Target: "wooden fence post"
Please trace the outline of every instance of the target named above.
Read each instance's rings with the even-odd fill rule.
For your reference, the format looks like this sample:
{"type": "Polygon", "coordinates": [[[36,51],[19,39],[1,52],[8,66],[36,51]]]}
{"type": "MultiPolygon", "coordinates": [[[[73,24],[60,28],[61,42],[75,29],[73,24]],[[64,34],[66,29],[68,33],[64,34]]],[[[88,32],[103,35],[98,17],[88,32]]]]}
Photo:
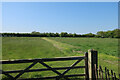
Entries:
{"type": "Polygon", "coordinates": [[[86,52],[85,55],[86,59],[85,57],[85,71],[86,75],[85,80],[89,80],[89,76],[88,63],[88,52],[86,52]]]}
{"type": "Polygon", "coordinates": [[[89,75],[89,79],[92,80],[97,80],[98,76],[98,69],[97,71],[98,67],[98,58],[97,51],[96,51],[92,49],[91,49],[89,50],[88,51],[88,65],[89,75]]]}

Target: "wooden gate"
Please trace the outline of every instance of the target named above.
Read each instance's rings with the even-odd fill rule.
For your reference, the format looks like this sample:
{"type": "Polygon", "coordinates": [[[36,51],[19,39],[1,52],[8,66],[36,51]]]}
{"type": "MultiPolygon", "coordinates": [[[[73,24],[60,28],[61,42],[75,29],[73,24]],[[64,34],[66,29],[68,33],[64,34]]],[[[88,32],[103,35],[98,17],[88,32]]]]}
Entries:
{"type": "Polygon", "coordinates": [[[80,74],[66,75],[65,74],[72,69],[79,68],[85,68],[85,66],[76,66],[80,61],[85,60],[86,60],[85,56],[79,56],[75,57],[68,57],[54,58],[49,58],[35,59],[31,59],[17,60],[9,60],[1,61],[0,64],[4,65],[7,64],[14,64],[27,63],[31,63],[31,65],[29,65],[26,69],[22,70],[7,71],[2,70],[2,74],[6,75],[8,77],[13,80],[19,79],[20,76],[25,73],[28,72],[43,71],[48,71],[50,70],[57,74],[58,76],[43,77],[39,78],[35,78],[21,79],[19,80],[28,80],[32,79],[30,80],[37,79],[41,79],[39,80],[44,79],[50,79],[54,78],[58,80],[61,78],[63,78],[67,80],[69,80],[68,76],[69,77],[78,76],[86,76],[86,74],[80,74]],[[66,67],[56,67],[54,68],[46,64],[45,62],[58,61],[66,61],[69,60],[78,60],[71,65],[72,66],[66,67]],[[29,69],[31,68],[35,65],[37,65],[35,64],[39,63],[46,67],[46,69],[29,69]],[[20,73],[18,74],[14,77],[9,74],[12,73],[20,73]],[[61,73],[56,70],[61,70],[63,69],[67,69],[62,73],[61,73]]]}
{"type": "Polygon", "coordinates": [[[23,70],[21,70],[7,71],[1,70],[2,74],[7,76],[9,79],[16,80],[34,80],[49,79],[54,79],[58,80],[62,78],[64,78],[66,80],[70,80],[69,77],[82,76],[84,76],[86,80],[89,80],[91,78],[93,80],[97,80],[98,76],[98,67],[97,69],[98,63],[97,64],[98,60],[97,51],[93,50],[87,50],[89,51],[85,53],[85,56],[81,56],[67,57],[51,58],[34,59],[14,60],[4,60],[0,61],[0,64],[4,65],[9,64],[16,64],[27,63],[31,63],[28,67],[23,70]],[[20,76],[24,74],[24,73],[31,72],[37,72],[40,71],[52,71],[58,75],[56,76],[42,77],[38,78],[34,78],[20,79],[20,76]],[[60,61],[67,61],[70,60],[76,60],[73,64],[67,67],[52,67],[45,63],[45,62],[60,61]],[[71,69],[75,69],[78,68],[84,68],[85,70],[86,71],[82,74],[78,74],[66,75],[66,73],[68,73],[71,69]],[[47,68],[39,69],[30,69],[37,64],[38,63],[39,63],[46,67],[47,68]],[[84,62],[85,66],[76,66],[80,61],[84,60],[85,60],[84,62]],[[12,73],[19,73],[14,77],[11,75],[9,74],[12,73]],[[61,73],[58,71],[56,70],[64,70],[65,68],[65,71],[61,73]]]}

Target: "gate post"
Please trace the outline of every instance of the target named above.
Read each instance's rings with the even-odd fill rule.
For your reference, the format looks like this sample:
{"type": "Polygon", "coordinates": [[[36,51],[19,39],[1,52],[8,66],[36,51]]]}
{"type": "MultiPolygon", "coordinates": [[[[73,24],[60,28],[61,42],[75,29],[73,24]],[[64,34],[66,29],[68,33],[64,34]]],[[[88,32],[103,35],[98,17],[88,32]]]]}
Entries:
{"type": "Polygon", "coordinates": [[[85,71],[86,77],[85,75],[85,80],[89,80],[89,76],[88,63],[88,52],[85,52],[85,71]]]}
{"type": "Polygon", "coordinates": [[[88,65],[89,79],[92,80],[97,80],[98,76],[98,70],[97,72],[98,66],[98,57],[97,53],[99,53],[95,50],[92,49],[88,50],[88,65]]]}

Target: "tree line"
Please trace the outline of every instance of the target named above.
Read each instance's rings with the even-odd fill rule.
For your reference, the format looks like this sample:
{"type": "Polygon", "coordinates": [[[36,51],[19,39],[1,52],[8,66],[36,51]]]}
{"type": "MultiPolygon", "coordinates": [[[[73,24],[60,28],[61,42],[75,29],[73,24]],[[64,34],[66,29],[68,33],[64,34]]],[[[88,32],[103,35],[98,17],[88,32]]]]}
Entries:
{"type": "Polygon", "coordinates": [[[107,31],[99,31],[95,34],[91,33],[85,34],[79,34],[73,33],[75,34],[65,32],[57,33],[42,33],[34,31],[30,33],[0,33],[0,36],[3,37],[92,37],[105,38],[120,38],[120,29],[115,29],[113,30],[109,31],[111,30],[107,31]]]}

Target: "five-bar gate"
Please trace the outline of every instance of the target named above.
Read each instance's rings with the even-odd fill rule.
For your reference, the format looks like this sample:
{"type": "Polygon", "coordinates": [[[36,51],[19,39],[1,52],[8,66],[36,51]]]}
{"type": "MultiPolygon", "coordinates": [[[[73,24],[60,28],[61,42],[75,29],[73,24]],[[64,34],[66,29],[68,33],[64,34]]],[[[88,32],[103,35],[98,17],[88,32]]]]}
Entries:
{"type": "Polygon", "coordinates": [[[2,72],[2,74],[6,75],[9,79],[16,80],[31,80],[36,79],[34,80],[49,79],[54,79],[58,80],[62,78],[64,78],[66,80],[70,80],[69,77],[82,76],[84,76],[86,80],[88,80],[90,78],[96,79],[97,75],[98,77],[97,72],[98,74],[97,69],[97,51],[93,50],[89,50],[89,51],[85,53],[85,56],[81,56],[67,57],[51,58],[34,59],[14,60],[4,60],[0,61],[0,64],[4,65],[9,64],[14,64],[27,63],[31,63],[28,67],[23,70],[21,70],[7,71],[1,70],[2,72]],[[50,70],[57,74],[57,76],[42,77],[38,78],[32,78],[22,79],[19,77],[25,73],[30,72],[46,71],[50,71],[50,70]],[[69,60],[78,60],[76,61],[71,65],[68,67],[52,67],[45,63],[45,62],[58,61],[66,61],[69,60]],[[82,74],[77,74],[67,75],[65,74],[71,70],[71,69],[75,69],[76,68],[84,68],[85,70],[86,71],[82,74]],[[30,69],[37,64],[38,63],[39,63],[46,67],[47,68],[39,69],[30,69]],[[84,62],[85,66],[76,66],[80,61],[84,60],[85,60],[84,62]],[[14,77],[11,75],[9,74],[12,73],[19,73],[14,77]],[[58,71],[56,70],[65,70],[65,71],[61,73],[58,71]]]}

